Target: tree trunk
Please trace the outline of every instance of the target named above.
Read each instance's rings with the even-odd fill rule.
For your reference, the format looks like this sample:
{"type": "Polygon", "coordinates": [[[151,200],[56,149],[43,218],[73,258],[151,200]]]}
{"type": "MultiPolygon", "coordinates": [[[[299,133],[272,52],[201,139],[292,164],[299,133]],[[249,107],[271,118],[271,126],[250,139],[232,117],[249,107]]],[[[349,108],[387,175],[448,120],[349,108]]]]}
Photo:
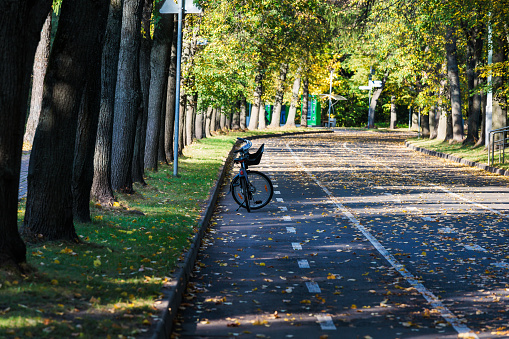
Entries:
{"type": "Polygon", "coordinates": [[[200,140],[201,139],[203,138],[203,120],[205,113],[203,112],[197,112],[196,117],[195,131],[196,139],[200,140]]]}
{"type": "Polygon", "coordinates": [[[283,63],[280,68],[280,73],[277,86],[275,98],[275,102],[272,116],[271,121],[269,127],[272,128],[280,128],[282,106],[285,87],[284,89],[287,74],[288,70],[288,63],[283,63]]]}
{"type": "Polygon", "coordinates": [[[100,107],[98,129],[94,157],[94,175],[91,195],[93,199],[97,200],[100,204],[112,206],[114,199],[113,191],[111,185],[111,159],[114,107],[116,83],[118,68],[118,61],[120,42],[122,19],[122,0],[110,0],[110,7],[106,31],[101,64],[101,74],[102,78],[101,93],[101,103],[100,107]]]}
{"type": "Polygon", "coordinates": [[[258,123],[258,129],[261,130],[265,129],[266,127],[266,114],[265,103],[262,101],[260,101],[260,107],[258,115],[259,120],[258,123]]]}
{"type": "Polygon", "coordinates": [[[247,114],[246,109],[247,111],[247,104],[246,99],[243,95],[240,101],[240,112],[239,123],[240,129],[245,130],[246,128],[246,118],[247,114]]]}
{"type": "Polygon", "coordinates": [[[375,89],[371,98],[369,114],[368,115],[368,128],[374,128],[375,117],[375,113],[377,102],[385,86],[387,79],[389,75],[389,71],[386,71],[386,72],[382,80],[382,86],[378,88],[375,89]]]}
{"type": "Polygon", "coordinates": [[[133,193],[132,178],[132,160],[134,151],[134,147],[136,128],[136,120],[141,98],[138,91],[139,75],[139,50],[141,39],[141,15],[143,0],[124,0],[121,40],[120,46],[118,71],[114,110],[114,119],[112,145],[112,170],[111,177],[112,189],[127,193],[133,193]]]}
{"type": "Polygon", "coordinates": [[[193,140],[193,96],[191,95],[187,95],[186,98],[187,101],[185,115],[186,113],[185,124],[186,137],[185,140],[185,146],[187,146],[191,144],[193,140]]]}
{"type": "Polygon", "coordinates": [[[434,139],[437,137],[437,133],[436,114],[436,105],[434,105],[431,109],[429,113],[429,120],[428,120],[430,131],[430,139],[434,139]]]}
{"type": "MultiPolygon", "coordinates": [[[[162,106],[163,106],[160,111],[161,113],[161,117],[159,137],[158,146],[158,162],[161,164],[168,164],[166,161],[165,150],[164,146],[165,138],[165,126],[163,122],[166,120],[166,113],[165,109],[166,105],[166,97],[164,94],[163,99],[163,101],[162,106]]],[[[167,92],[166,86],[163,93],[167,92]]],[[[146,130],[146,125],[145,127],[145,132],[146,130]]]]}
{"type": "Polygon", "coordinates": [[[257,129],[258,122],[259,118],[259,114],[262,110],[261,103],[261,97],[263,93],[263,87],[262,82],[264,75],[263,71],[261,69],[257,75],[256,74],[255,81],[255,90],[253,95],[254,97],[254,101],[252,106],[248,128],[249,130],[253,130],[257,129]]]}
{"type": "Polygon", "coordinates": [[[466,68],[468,91],[469,94],[468,99],[468,123],[467,136],[463,143],[476,143],[478,139],[478,135],[480,114],[480,94],[476,93],[476,94],[473,93],[475,89],[479,84],[479,73],[476,69],[482,57],[483,40],[485,31],[484,26],[479,26],[479,25],[471,29],[465,28],[467,40],[467,57],[466,68]]]}
{"type": "Polygon", "coordinates": [[[392,97],[391,95],[390,118],[390,129],[396,129],[397,117],[395,99],[396,101],[396,97],[393,95],[392,97]]]}
{"type": "Polygon", "coordinates": [[[303,127],[307,127],[308,104],[309,102],[309,82],[307,76],[303,76],[303,87],[302,102],[301,119],[300,126],[303,127]]]}
{"type": "Polygon", "coordinates": [[[0,69],[0,125],[0,259],[0,267],[15,265],[26,262],[26,247],[18,232],[17,217],[19,180],[22,150],[23,134],[28,102],[28,96],[35,52],[39,41],[42,27],[51,8],[52,1],[48,0],[34,2],[23,0],[3,2],[0,5],[0,20],[2,24],[0,28],[0,69]]]}
{"type": "MultiPolygon", "coordinates": [[[[232,125],[231,123],[232,130],[236,130],[240,129],[240,112],[241,102],[239,99],[235,105],[233,109],[232,116],[232,125]]],[[[245,110],[244,113],[245,115],[245,110]]]]}
{"type": "Polygon", "coordinates": [[[181,91],[179,112],[180,112],[179,117],[179,123],[178,121],[179,127],[179,138],[178,151],[178,155],[182,155],[182,151],[184,147],[185,135],[185,129],[186,105],[186,101],[187,103],[186,96],[184,92],[185,91],[181,91]]]}
{"type": "MultiPolygon", "coordinates": [[[[151,75],[148,114],[146,135],[145,158],[145,168],[153,170],[157,170],[158,162],[158,151],[159,143],[163,101],[168,79],[168,67],[171,56],[171,50],[173,34],[173,16],[166,15],[162,15],[161,18],[155,28],[154,37],[154,41],[151,53],[151,75]]],[[[163,2],[159,2],[159,7],[162,6],[163,2]]]]}
{"type": "Polygon", "coordinates": [[[292,88],[292,95],[290,107],[285,127],[289,128],[293,128],[297,125],[295,125],[295,120],[297,108],[299,100],[299,95],[301,80],[301,74],[300,76],[301,69],[299,68],[296,73],[292,88]]]}
{"type": "Polygon", "coordinates": [[[486,93],[482,92],[481,91],[480,112],[481,110],[480,116],[481,114],[481,128],[480,137],[478,141],[476,142],[475,147],[484,146],[486,141],[486,125],[485,127],[486,119],[486,107],[487,97],[486,93]]]}
{"type": "Polygon", "coordinates": [[[208,107],[206,111],[205,124],[205,137],[207,138],[211,137],[211,132],[210,134],[211,129],[211,125],[212,111],[213,110],[212,107],[208,107]]]}
{"type": "Polygon", "coordinates": [[[132,181],[137,182],[143,185],[147,185],[144,179],[144,161],[145,155],[146,133],[148,114],[150,86],[151,77],[150,60],[150,55],[152,47],[152,40],[150,36],[150,22],[152,11],[152,0],[144,0],[141,23],[142,27],[142,35],[140,43],[140,47],[139,68],[141,101],[136,120],[136,129],[132,165],[132,181]]]}
{"type": "Polygon", "coordinates": [[[442,79],[440,82],[439,97],[437,107],[439,119],[438,124],[437,139],[443,142],[443,141],[448,140],[447,125],[448,127],[447,120],[447,111],[444,106],[446,101],[446,80],[442,79]]]}
{"type": "MultiPolygon", "coordinates": [[[[421,136],[425,138],[429,138],[430,134],[429,121],[429,116],[424,114],[421,114],[421,136]]],[[[431,114],[431,112],[427,113],[430,114],[431,114]]]]}
{"type": "Polygon", "coordinates": [[[211,114],[211,118],[210,131],[212,134],[215,133],[217,124],[217,108],[212,108],[211,114]]]}
{"type": "Polygon", "coordinates": [[[93,83],[93,74],[90,69],[99,63],[104,30],[107,18],[108,4],[106,0],[94,2],[83,0],[62,3],[58,29],[52,49],[44,84],[44,94],[40,120],[34,139],[33,151],[31,155],[27,180],[27,202],[24,223],[22,230],[25,235],[35,240],[60,240],[79,241],[73,222],[73,198],[71,190],[74,154],[76,137],[77,119],[87,78],[93,83]]]}
{"type": "Polygon", "coordinates": [[[177,22],[178,15],[174,14],[173,16],[173,33],[171,49],[171,53],[168,76],[168,84],[167,89],[165,125],[165,150],[166,160],[169,164],[173,162],[173,144],[175,124],[175,112],[176,90],[176,74],[177,52],[177,22]]]}
{"type": "Polygon", "coordinates": [[[223,106],[222,108],[221,106],[221,112],[219,122],[219,127],[221,131],[224,131],[226,128],[226,113],[223,106]]]}
{"type": "Polygon", "coordinates": [[[33,75],[31,96],[30,111],[26,126],[23,142],[23,150],[27,151],[31,150],[35,133],[39,120],[42,102],[44,78],[46,73],[51,44],[52,16],[53,12],[50,11],[43,26],[40,37],[40,40],[36,51],[33,69],[33,75]]]}
{"type": "Polygon", "coordinates": [[[463,142],[463,129],[462,108],[460,84],[458,63],[456,38],[451,27],[447,27],[446,34],[446,45],[447,73],[450,86],[450,91],[452,114],[453,138],[453,142],[463,142]]]}

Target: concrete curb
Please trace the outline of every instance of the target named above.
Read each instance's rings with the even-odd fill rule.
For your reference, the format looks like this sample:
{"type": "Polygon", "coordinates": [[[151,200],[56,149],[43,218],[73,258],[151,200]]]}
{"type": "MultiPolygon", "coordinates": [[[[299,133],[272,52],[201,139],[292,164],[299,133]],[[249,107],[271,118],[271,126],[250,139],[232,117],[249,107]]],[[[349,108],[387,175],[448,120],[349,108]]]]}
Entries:
{"type": "Polygon", "coordinates": [[[430,150],[415,146],[411,144],[407,141],[405,141],[405,146],[413,150],[429,155],[442,158],[471,167],[477,167],[481,169],[485,170],[489,172],[505,176],[509,176],[509,171],[502,169],[486,165],[487,164],[480,163],[473,161],[468,160],[448,154],[430,150]]]}
{"type": "MultiPolygon", "coordinates": [[[[198,224],[198,230],[194,237],[191,245],[183,259],[177,264],[171,281],[163,287],[162,292],[164,296],[162,302],[156,308],[161,316],[156,320],[147,333],[142,334],[137,338],[167,339],[171,336],[174,320],[178,313],[178,309],[181,303],[183,294],[186,288],[200,248],[201,242],[210,222],[224,180],[233,160],[236,143],[232,148],[229,153],[220,169],[218,179],[216,183],[211,189],[209,193],[209,200],[198,224]]],[[[252,136],[245,138],[251,140],[255,139],[286,136],[291,135],[326,133],[332,133],[332,130],[322,130],[318,131],[312,131],[272,134],[252,136]]]]}

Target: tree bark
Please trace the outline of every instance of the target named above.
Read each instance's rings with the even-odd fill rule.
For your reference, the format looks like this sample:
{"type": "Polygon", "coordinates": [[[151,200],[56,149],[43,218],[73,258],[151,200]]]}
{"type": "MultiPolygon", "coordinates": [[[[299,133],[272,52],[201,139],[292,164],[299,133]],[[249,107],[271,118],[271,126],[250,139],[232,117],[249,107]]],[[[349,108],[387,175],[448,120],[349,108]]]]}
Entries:
{"type": "Polygon", "coordinates": [[[224,107],[222,107],[220,112],[221,112],[219,120],[219,127],[221,131],[224,131],[226,128],[226,113],[224,109],[224,107]]]}
{"type": "Polygon", "coordinates": [[[203,120],[205,113],[203,112],[197,112],[196,117],[195,129],[195,133],[196,139],[200,140],[201,139],[203,138],[203,120]]]}
{"type": "Polygon", "coordinates": [[[447,73],[450,87],[450,91],[452,114],[453,138],[453,142],[463,142],[463,128],[462,109],[461,94],[458,63],[457,54],[457,47],[456,38],[451,27],[447,27],[446,32],[446,44],[445,44],[447,64],[447,73]]]}
{"type": "Polygon", "coordinates": [[[377,102],[385,86],[387,79],[389,75],[389,71],[386,71],[386,72],[382,80],[382,86],[378,88],[375,89],[371,98],[370,106],[370,110],[368,116],[368,128],[374,128],[375,117],[375,113],[377,102]]]}
{"type": "Polygon", "coordinates": [[[253,95],[254,97],[253,103],[251,111],[249,124],[248,127],[249,130],[253,130],[257,129],[258,122],[259,118],[259,114],[262,110],[261,103],[261,97],[263,93],[263,86],[262,82],[264,77],[264,73],[261,69],[257,75],[256,74],[255,81],[255,90],[253,95]]]}
{"type": "Polygon", "coordinates": [[[122,28],[119,56],[118,72],[115,99],[112,147],[112,162],[111,181],[113,190],[128,193],[133,193],[132,178],[132,161],[133,157],[136,128],[136,120],[140,104],[141,96],[138,91],[139,87],[139,49],[141,41],[141,15],[143,0],[125,0],[123,9],[122,28]]]}
{"type": "MultiPolygon", "coordinates": [[[[240,129],[240,113],[241,101],[239,100],[234,107],[232,114],[232,122],[231,124],[232,130],[236,130],[240,129]]],[[[245,116],[245,112],[244,110],[244,114],[245,116]]]]}
{"type": "Polygon", "coordinates": [[[34,2],[23,0],[16,1],[0,1],[0,47],[0,80],[0,136],[0,266],[18,266],[26,261],[26,247],[18,232],[17,217],[19,180],[20,172],[24,126],[28,107],[28,96],[35,52],[39,41],[42,27],[51,8],[52,1],[48,0],[34,2]]]}
{"type": "Polygon", "coordinates": [[[299,68],[296,73],[292,88],[292,95],[290,107],[286,123],[285,122],[285,127],[289,128],[293,128],[297,125],[295,125],[295,120],[297,108],[299,100],[299,95],[301,80],[301,74],[300,76],[301,69],[299,68]]]}
{"type": "MultiPolygon", "coordinates": [[[[155,28],[154,37],[154,41],[151,53],[151,75],[148,114],[146,137],[147,135],[145,150],[145,168],[153,170],[157,170],[158,162],[158,155],[161,121],[163,105],[163,97],[167,86],[168,76],[168,67],[171,56],[171,50],[173,34],[173,16],[166,15],[162,15],[161,18],[155,28]]],[[[164,2],[160,2],[160,7],[164,2]]]]}
{"type": "Polygon", "coordinates": [[[35,240],[66,240],[80,242],[73,225],[73,198],[71,190],[77,125],[77,119],[86,82],[89,75],[92,84],[93,72],[89,71],[99,63],[105,24],[107,19],[108,1],[95,1],[79,0],[62,3],[58,29],[52,49],[44,84],[44,94],[40,120],[34,139],[33,151],[31,155],[27,180],[27,202],[24,223],[22,230],[25,235],[35,240]]]}
{"type": "MultiPolygon", "coordinates": [[[[506,127],[507,123],[507,97],[501,92],[506,82],[506,77],[502,75],[498,76],[493,76],[493,97],[492,120],[492,130],[506,127]]],[[[507,42],[502,36],[494,36],[494,42],[493,65],[504,62],[508,61],[507,54],[507,42]]]]}
{"type": "Polygon", "coordinates": [[[101,204],[111,206],[115,200],[111,184],[111,159],[114,107],[115,98],[116,82],[118,70],[118,60],[120,45],[122,18],[122,0],[110,0],[110,6],[102,57],[101,66],[101,99],[98,128],[94,156],[94,175],[91,193],[93,199],[97,200],[101,204]]]}
{"type": "Polygon", "coordinates": [[[280,128],[282,106],[284,94],[284,89],[286,78],[288,71],[288,63],[283,63],[280,68],[280,73],[279,77],[276,91],[274,107],[272,116],[269,128],[280,128]]]}
{"type": "MultiPolygon", "coordinates": [[[[421,136],[425,138],[429,138],[430,134],[429,121],[429,116],[424,114],[421,114],[421,136]]],[[[427,113],[430,114],[431,114],[431,112],[427,113]]]]}
{"type": "Polygon", "coordinates": [[[240,119],[239,123],[240,129],[244,130],[245,128],[246,130],[246,124],[247,108],[247,104],[246,99],[243,95],[240,101],[240,115],[239,119],[240,119]]]}
{"type": "Polygon", "coordinates": [[[302,98],[303,96],[302,102],[301,119],[300,126],[303,127],[307,127],[308,104],[309,102],[309,82],[307,76],[303,76],[303,91],[302,98]]]}
{"type": "Polygon", "coordinates": [[[143,185],[147,185],[144,179],[144,165],[147,123],[151,75],[150,62],[150,57],[152,46],[152,40],[150,34],[150,30],[152,10],[152,0],[144,0],[141,23],[142,27],[142,35],[140,43],[139,64],[140,87],[139,92],[141,93],[140,106],[137,113],[136,124],[136,129],[132,165],[132,181],[137,182],[143,185]]]}
{"type": "Polygon", "coordinates": [[[52,16],[53,12],[50,11],[43,26],[40,37],[40,40],[36,51],[33,69],[33,75],[31,96],[30,111],[25,130],[23,141],[23,150],[27,151],[31,150],[35,133],[38,124],[42,104],[44,79],[47,68],[51,44],[52,16]]]}
{"type": "Polygon", "coordinates": [[[479,25],[471,29],[465,28],[467,41],[467,57],[466,68],[468,91],[468,123],[467,136],[463,143],[476,143],[478,139],[478,135],[480,115],[480,105],[481,97],[479,93],[473,93],[476,87],[480,84],[479,77],[479,73],[476,69],[482,57],[483,42],[485,30],[484,25],[479,25]]]}
{"type": "Polygon", "coordinates": [[[173,144],[175,124],[175,112],[176,90],[176,79],[177,47],[177,20],[178,16],[175,14],[173,17],[173,33],[171,49],[171,54],[169,66],[166,105],[165,128],[165,150],[166,160],[169,164],[173,162],[173,144]]]}
{"type": "Polygon", "coordinates": [[[440,82],[439,97],[437,108],[439,117],[437,135],[437,139],[443,142],[443,141],[448,140],[448,136],[447,129],[448,131],[447,116],[447,111],[444,106],[446,101],[446,80],[442,79],[440,82]]]}
{"type": "Polygon", "coordinates": [[[207,138],[211,137],[211,124],[212,112],[213,108],[212,107],[208,107],[205,114],[206,114],[205,121],[205,137],[207,138]]]}
{"type": "Polygon", "coordinates": [[[187,100],[185,115],[186,113],[185,124],[186,137],[185,140],[185,146],[187,146],[191,144],[193,140],[193,133],[192,135],[193,129],[193,96],[191,95],[186,95],[186,102],[187,100]]]}
{"type": "Polygon", "coordinates": [[[390,120],[390,129],[396,129],[397,117],[395,99],[396,101],[396,97],[394,95],[392,96],[391,97],[390,120]]]}
{"type": "Polygon", "coordinates": [[[266,127],[266,116],[265,103],[262,101],[260,101],[260,107],[258,115],[259,120],[258,121],[258,129],[261,130],[265,129],[266,127]]]}
{"type": "Polygon", "coordinates": [[[431,139],[435,139],[437,136],[437,131],[436,114],[436,110],[437,106],[435,104],[431,109],[429,113],[429,122],[430,134],[429,138],[431,139]]]}

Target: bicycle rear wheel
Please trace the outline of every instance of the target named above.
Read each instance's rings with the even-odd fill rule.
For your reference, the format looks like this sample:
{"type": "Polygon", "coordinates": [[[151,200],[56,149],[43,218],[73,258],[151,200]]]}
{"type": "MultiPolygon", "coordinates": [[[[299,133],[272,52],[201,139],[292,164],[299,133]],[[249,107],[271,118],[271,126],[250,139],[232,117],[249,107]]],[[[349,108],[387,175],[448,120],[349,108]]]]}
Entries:
{"type": "Polygon", "coordinates": [[[263,173],[257,171],[253,171],[247,170],[248,177],[249,193],[249,201],[250,209],[258,209],[263,207],[269,203],[273,195],[273,186],[271,180],[263,173]]]}
{"type": "Polygon", "coordinates": [[[231,189],[232,195],[236,203],[240,206],[246,208],[249,213],[250,211],[250,207],[249,192],[248,185],[245,178],[240,176],[234,178],[231,184],[231,189]]]}

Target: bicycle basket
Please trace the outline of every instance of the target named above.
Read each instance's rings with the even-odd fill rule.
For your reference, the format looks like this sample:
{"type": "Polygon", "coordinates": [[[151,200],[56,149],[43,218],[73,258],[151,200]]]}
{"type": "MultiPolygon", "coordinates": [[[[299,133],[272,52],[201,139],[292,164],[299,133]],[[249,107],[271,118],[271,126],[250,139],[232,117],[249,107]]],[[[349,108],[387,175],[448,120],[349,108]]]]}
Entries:
{"type": "Polygon", "coordinates": [[[257,165],[260,163],[262,155],[264,151],[264,144],[262,144],[258,150],[254,153],[253,154],[249,154],[248,158],[246,162],[246,165],[251,166],[257,165]]]}

